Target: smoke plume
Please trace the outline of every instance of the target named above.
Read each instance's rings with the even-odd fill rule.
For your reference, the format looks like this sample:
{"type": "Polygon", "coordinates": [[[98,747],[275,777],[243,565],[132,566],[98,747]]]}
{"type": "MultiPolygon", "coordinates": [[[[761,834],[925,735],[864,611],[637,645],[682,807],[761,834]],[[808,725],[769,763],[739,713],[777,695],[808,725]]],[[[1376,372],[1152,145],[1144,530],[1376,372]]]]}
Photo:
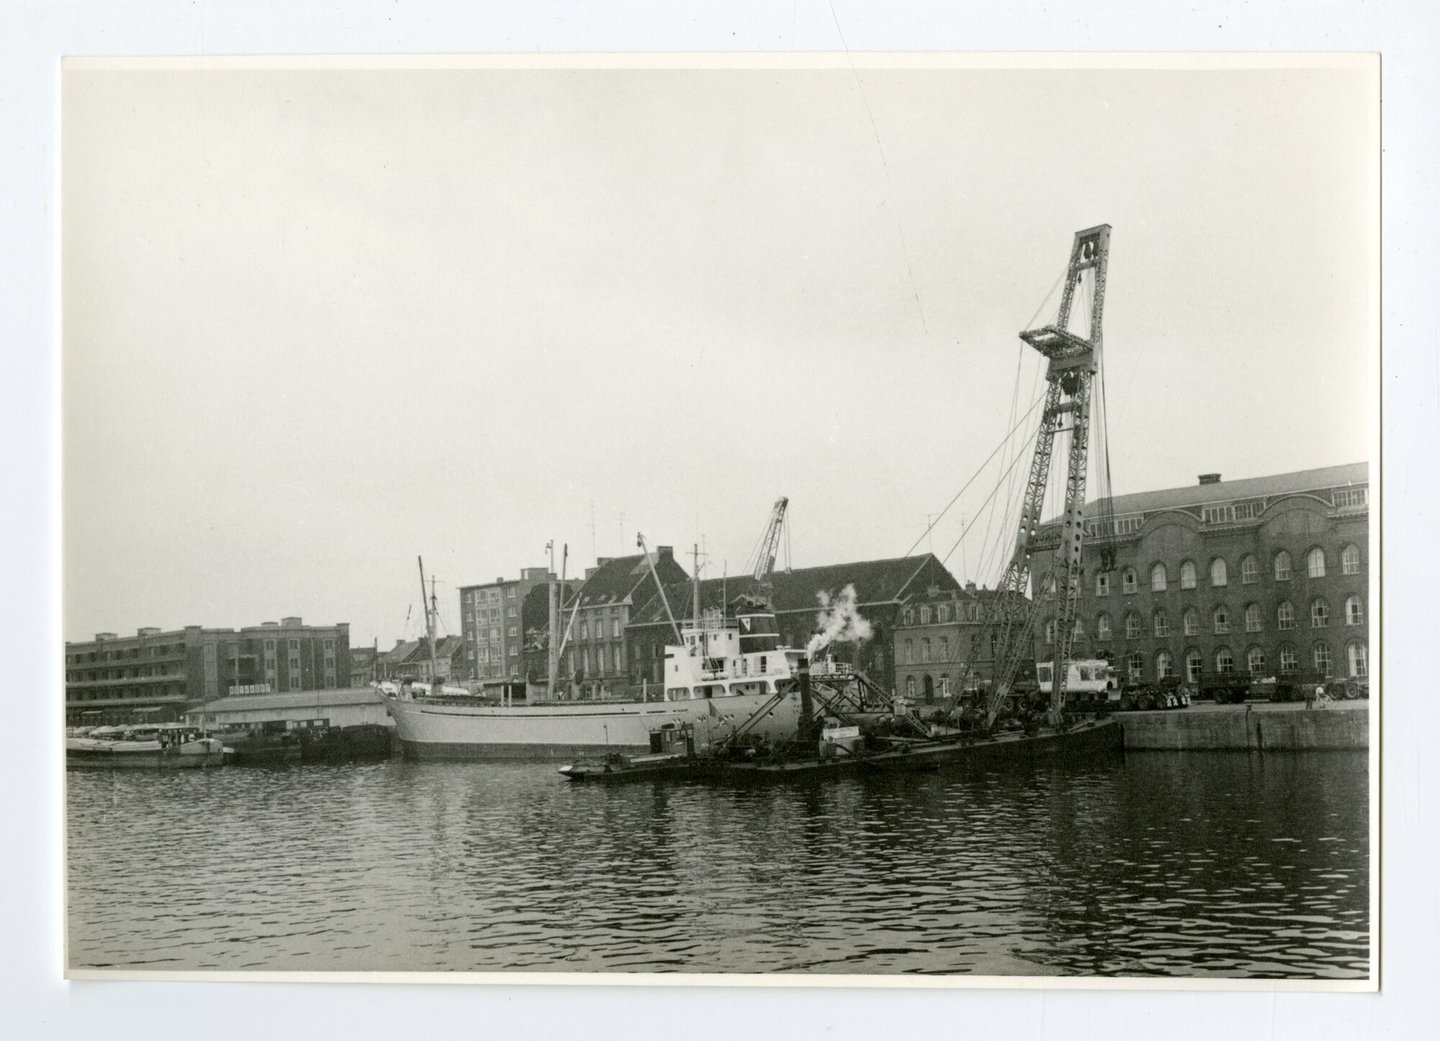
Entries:
{"type": "Polygon", "coordinates": [[[858,643],[871,639],[873,632],[872,626],[857,610],[855,601],[856,593],[853,584],[845,586],[838,596],[833,598],[825,591],[818,592],[817,597],[821,609],[816,616],[817,631],[808,642],[806,651],[807,657],[811,657],[837,640],[858,643]]]}

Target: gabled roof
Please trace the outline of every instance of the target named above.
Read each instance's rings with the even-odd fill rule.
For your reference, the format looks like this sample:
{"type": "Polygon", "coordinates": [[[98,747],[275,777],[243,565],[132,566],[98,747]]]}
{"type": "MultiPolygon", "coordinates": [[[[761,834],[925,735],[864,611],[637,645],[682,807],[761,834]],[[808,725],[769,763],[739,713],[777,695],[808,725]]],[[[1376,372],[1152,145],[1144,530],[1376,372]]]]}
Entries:
{"type": "Polygon", "coordinates": [[[919,593],[907,599],[907,607],[911,605],[968,602],[984,603],[994,599],[1000,594],[999,590],[986,587],[971,588],[940,589],[934,597],[925,592],[919,593]]]}
{"type": "MultiPolygon", "coordinates": [[[[819,610],[817,595],[822,591],[834,597],[848,584],[855,587],[857,608],[898,602],[915,592],[911,584],[923,573],[939,579],[946,588],[958,585],[934,555],[925,555],[829,565],[775,572],[770,578],[770,601],[777,613],[819,610]]],[[[701,580],[701,609],[711,609],[731,604],[739,597],[759,593],[757,583],[749,576],[701,580]]],[[[666,585],[666,596],[678,622],[692,614],[693,587],[689,582],[666,585]]],[[[631,616],[631,625],[668,624],[660,597],[654,596],[631,616]]]]}
{"type": "MultiPolygon", "coordinates": [[[[1368,463],[1362,462],[1282,474],[1217,482],[1208,484],[1193,484],[1175,488],[1116,496],[1111,501],[1111,511],[1116,515],[1155,512],[1166,509],[1197,507],[1203,505],[1258,498],[1275,498],[1308,492],[1322,493],[1338,487],[1368,483],[1368,463]]],[[[1087,515],[1094,518],[1100,506],[1100,502],[1092,502],[1087,505],[1087,515]]]]}
{"type": "Polygon", "coordinates": [[[377,663],[385,665],[394,665],[402,663],[408,659],[422,641],[418,640],[399,641],[393,649],[378,654],[377,663]]]}
{"type": "MultiPolygon", "coordinates": [[[[579,607],[588,608],[622,603],[629,599],[635,608],[653,597],[654,583],[644,553],[609,560],[597,567],[565,605],[567,610],[573,609],[578,597],[579,607]]],[[[662,582],[671,583],[684,580],[688,575],[670,554],[657,553],[650,554],[662,582]]]]}

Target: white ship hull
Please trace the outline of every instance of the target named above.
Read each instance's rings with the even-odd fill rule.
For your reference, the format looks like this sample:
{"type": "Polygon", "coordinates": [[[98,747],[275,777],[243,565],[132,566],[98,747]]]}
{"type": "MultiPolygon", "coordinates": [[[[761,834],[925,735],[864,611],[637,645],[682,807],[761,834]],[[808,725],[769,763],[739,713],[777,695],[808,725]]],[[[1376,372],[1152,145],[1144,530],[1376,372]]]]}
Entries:
{"type": "Polygon", "coordinates": [[[487,706],[386,696],[386,701],[406,757],[417,759],[571,759],[613,751],[635,754],[650,751],[650,734],[665,724],[693,723],[697,746],[703,747],[726,737],[769,704],[771,709],[745,732],[781,740],[794,734],[799,716],[799,694],[791,693],[778,700],[770,693],[665,702],[610,701],[545,703],[508,706],[487,706]]]}

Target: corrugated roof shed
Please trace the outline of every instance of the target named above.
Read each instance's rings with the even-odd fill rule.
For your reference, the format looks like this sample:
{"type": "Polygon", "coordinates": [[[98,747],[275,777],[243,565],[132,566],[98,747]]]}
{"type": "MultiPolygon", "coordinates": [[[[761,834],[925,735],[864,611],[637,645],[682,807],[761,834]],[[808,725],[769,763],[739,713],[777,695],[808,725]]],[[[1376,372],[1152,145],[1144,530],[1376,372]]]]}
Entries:
{"type": "Polygon", "coordinates": [[[232,695],[211,701],[187,712],[186,715],[232,712],[331,707],[384,701],[376,687],[359,687],[247,695],[232,695]]]}

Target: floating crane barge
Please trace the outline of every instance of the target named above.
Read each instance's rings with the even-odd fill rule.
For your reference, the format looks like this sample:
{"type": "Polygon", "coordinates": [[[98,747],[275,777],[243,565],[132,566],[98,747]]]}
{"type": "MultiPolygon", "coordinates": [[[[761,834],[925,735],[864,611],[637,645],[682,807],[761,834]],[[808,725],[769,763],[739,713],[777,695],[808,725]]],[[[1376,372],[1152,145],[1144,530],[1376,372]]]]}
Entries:
{"type": "MultiPolygon", "coordinates": [[[[978,729],[911,736],[894,735],[895,726],[917,728],[913,717],[892,712],[889,728],[873,726],[877,718],[852,711],[842,698],[821,699],[818,714],[807,657],[781,648],[798,681],[798,718],[793,738],[781,749],[741,745],[736,739],[748,726],[742,723],[729,738],[696,753],[694,738],[652,737],[651,756],[608,755],[599,762],[573,764],[560,770],[569,780],[608,783],[662,779],[754,782],[1040,761],[1091,760],[1123,750],[1122,724],[1112,718],[1076,720],[1067,710],[1067,683],[1082,574],[1082,546],[1086,537],[1085,496],[1089,457],[1092,382],[1100,369],[1110,226],[1103,224],[1075,233],[1056,322],[1020,333],[1020,339],[1047,359],[1046,392],[1013,551],[961,675],[971,676],[986,634],[994,640],[994,671],[978,729]],[[1009,730],[996,728],[1005,707],[1016,699],[1015,682],[1023,660],[1032,657],[1035,626],[1042,602],[1054,605],[1055,629],[1044,724],[1009,730]],[[1057,433],[1070,433],[1058,543],[1047,561],[1037,544],[1057,433]],[[1070,330],[1071,311],[1083,279],[1090,298],[1088,324],[1082,332],[1070,330]]],[[[1100,568],[1113,568],[1113,552],[1101,545],[1100,568]]],[[[773,551],[774,540],[767,535],[761,559],[773,551]]],[[[783,499],[775,511],[783,516],[783,499]]]]}

